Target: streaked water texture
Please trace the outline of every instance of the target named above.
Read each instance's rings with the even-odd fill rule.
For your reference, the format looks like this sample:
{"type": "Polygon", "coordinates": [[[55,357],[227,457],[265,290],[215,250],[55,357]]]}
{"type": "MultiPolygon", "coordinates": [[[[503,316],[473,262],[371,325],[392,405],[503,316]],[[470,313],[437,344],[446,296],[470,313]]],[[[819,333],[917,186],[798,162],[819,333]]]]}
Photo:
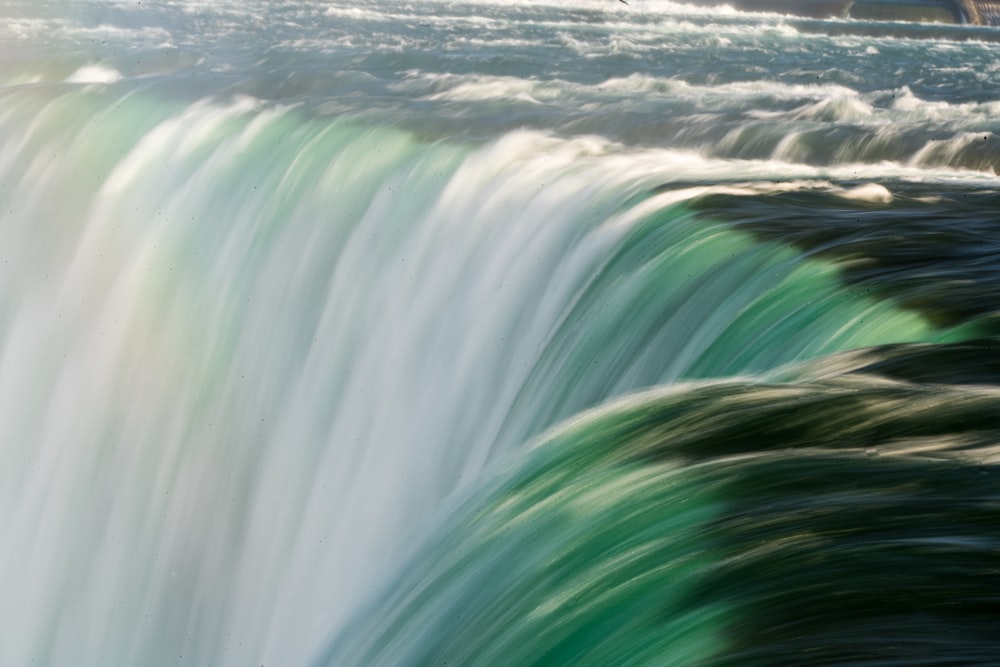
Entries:
{"type": "Polygon", "coordinates": [[[1000,48],[996,29],[812,20],[686,7],[656,0],[557,2],[145,2],[7,0],[0,5],[0,665],[787,665],[995,664],[1000,562],[997,479],[1000,275],[1000,48]]]}

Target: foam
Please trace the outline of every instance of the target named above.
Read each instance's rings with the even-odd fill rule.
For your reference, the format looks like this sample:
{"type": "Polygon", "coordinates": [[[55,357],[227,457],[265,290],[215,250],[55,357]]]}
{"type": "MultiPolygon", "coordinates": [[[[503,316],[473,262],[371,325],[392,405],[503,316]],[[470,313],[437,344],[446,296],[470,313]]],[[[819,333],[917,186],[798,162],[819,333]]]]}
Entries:
{"type": "Polygon", "coordinates": [[[81,67],[64,80],[69,83],[114,83],[121,80],[123,76],[118,70],[97,64],[81,67]]]}

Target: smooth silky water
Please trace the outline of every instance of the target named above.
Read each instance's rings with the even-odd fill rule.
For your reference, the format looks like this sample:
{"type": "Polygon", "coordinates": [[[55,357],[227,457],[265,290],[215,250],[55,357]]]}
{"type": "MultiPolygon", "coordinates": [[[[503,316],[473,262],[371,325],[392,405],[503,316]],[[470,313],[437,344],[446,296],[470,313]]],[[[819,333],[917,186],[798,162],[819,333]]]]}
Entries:
{"type": "Polygon", "coordinates": [[[1000,36],[994,29],[814,20],[690,8],[657,0],[516,2],[3,0],[0,8],[0,666],[234,665],[988,665],[1000,654],[999,360],[1000,218],[1000,36]]]}

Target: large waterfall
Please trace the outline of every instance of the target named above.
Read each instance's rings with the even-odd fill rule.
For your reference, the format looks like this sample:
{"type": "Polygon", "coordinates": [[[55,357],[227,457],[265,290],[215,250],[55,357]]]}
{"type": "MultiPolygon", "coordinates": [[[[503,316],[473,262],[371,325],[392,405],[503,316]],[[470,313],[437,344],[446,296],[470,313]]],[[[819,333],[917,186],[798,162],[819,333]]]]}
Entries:
{"type": "Polygon", "coordinates": [[[0,430],[0,666],[989,664],[996,659],[1000,522],[996,473],[1000,410],[995,340],[1000,278],[1000,71],[991,30],[909,26],[797,19],[675,6],[666,2],[276,2],[53,0],[0,4],[0,430]]]}

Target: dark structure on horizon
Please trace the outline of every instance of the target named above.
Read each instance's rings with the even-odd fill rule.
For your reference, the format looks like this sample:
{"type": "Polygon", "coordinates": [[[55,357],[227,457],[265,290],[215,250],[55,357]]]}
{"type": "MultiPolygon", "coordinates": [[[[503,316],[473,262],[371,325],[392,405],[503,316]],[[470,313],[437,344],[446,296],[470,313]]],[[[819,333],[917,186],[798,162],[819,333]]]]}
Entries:
{"type": "Polygon", "coordinates": [[[1000,25],[1000,0],[682,0],[682,1],[706,6],[728,4],[740,10],[777,12],[817,18],[839,17],[872,20],[899,20],[982,25],[1000,25]]]}

